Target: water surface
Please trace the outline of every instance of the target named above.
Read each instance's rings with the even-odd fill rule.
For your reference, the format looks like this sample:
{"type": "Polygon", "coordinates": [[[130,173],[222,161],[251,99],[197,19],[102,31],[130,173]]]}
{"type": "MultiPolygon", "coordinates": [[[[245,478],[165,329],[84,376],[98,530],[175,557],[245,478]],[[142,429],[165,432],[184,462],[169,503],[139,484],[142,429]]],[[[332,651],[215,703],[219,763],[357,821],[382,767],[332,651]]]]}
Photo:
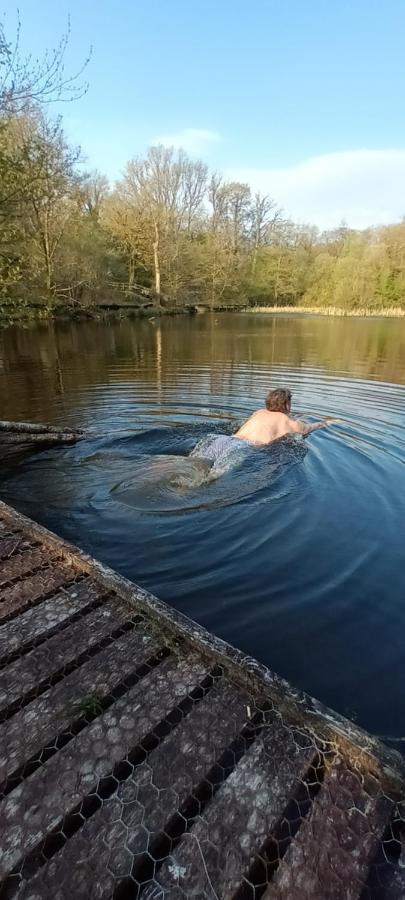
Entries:
{"type": "Polygon", "coordinates": [[[7,330],[0,335],[0,418],[53,422],[88,429],[89,438],[72,448],[48,451],[28,458],[16,468],[2,471],[1,498],[67,537],[311,693],[379,735],[405,735],[405,571],[404,560],[405,486],[405,323],[400,320],[369,320],[225,314],[110,323],[65,323],[7,330]],[[291,386],[295,413],[310,420],[327,414],[339,417],[339,423],[304,440],[289,441],[255,453],[216,479],[207,480],[204,465],[185,457],[207,432],[230,433],[259,404],[270,387],[291,386]]]}

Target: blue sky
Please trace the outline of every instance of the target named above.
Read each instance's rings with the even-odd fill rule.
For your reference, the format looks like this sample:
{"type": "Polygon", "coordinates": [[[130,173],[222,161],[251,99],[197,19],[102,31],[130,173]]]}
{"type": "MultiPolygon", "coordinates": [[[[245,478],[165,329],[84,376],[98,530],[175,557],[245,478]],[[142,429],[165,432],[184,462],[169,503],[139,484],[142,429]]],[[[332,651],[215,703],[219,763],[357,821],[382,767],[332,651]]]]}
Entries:
{"type": "MultiPolygon", "coordinates": [[[[158,140],[182,146],[228,176],[246,181],[271,193],[288,214],[301,221],[311,221],[328,228],[344,220],[357,227],[399,219],[405,212],[405,55],[403,49],[405,26],[405,0],[250,0],[203,0],[70,0],[19,0],[23,47],[36,55],[57,42],[70,12],[72,32],[67,61],[68,70],[80,66],[91,44],[94,52],[88,69],[89,91],[82,100],[62,107],[68,137],[81,145],[89,168],[97,167],[112,179],[118,178],[127,160],[158,140]]],[[[0,5],[9,35],[15,30],[16,3],[4,0],[0,5]]]]}

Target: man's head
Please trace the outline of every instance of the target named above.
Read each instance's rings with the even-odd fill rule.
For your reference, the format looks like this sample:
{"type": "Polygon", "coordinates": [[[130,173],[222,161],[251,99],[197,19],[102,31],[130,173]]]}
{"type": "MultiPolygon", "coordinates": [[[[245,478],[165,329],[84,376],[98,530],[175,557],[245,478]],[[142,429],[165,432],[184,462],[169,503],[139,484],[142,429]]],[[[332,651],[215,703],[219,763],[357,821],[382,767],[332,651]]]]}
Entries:
{"type": "Polygon", "coordinates": [[[291,408],[291,400],[292,396],[291,391],[287,389],[280,388],[270,391],[267,395],[265,401],[265,405],[268,411],[275,412],[279,412],[289,415],[291,408]]]}

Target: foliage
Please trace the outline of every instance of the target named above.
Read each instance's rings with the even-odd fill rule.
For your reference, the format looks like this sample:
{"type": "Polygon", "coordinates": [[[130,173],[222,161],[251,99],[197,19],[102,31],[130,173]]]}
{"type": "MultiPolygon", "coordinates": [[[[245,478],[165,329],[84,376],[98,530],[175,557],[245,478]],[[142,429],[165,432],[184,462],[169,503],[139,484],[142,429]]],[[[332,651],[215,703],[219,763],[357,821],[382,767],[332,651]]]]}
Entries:
{"type": "Polygon", "coordinates": [[[320,235],[313,227],[298,226],[286,219],[271,197],[252,192],[247,184],[225,181],[217,174],[210,175],[204,163],[191,160],[184,152],[160,146],[150,148],[145,157],[130,160],[122,178],[111,191],[106,178],[98,172],[84,174],[80,164],[80,152],[67,143],[60,119],[52,120],[37,101],[0,114],[0,317],[14,320],[31,312],[46,315],[62,310],[90,310],[101,303],[175,309],[199,305],[215,308],[260,306],[355,309],[405,308],[405,223],[357,232],[344,227],[320,235]]]}

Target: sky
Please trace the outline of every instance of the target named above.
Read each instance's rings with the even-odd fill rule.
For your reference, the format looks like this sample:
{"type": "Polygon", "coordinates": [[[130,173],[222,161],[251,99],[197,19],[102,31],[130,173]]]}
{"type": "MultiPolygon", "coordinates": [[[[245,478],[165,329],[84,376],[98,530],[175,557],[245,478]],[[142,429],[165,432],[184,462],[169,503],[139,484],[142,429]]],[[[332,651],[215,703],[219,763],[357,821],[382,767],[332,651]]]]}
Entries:
{"type": "MultiPolygon", "coordinates": [[[[269,194],[293,220],[330,229],[345,221],[351,228],[399,221],[405,214],[405,0],[215,0],[18,0],[22,49],[37,56],[56,45],[70,14],[71,34],[65,69],[74,73],[93,48],[86,74],[90,86],[85,96],[74,103],[51,107],[54,113],[62,112],[68,139],[81,145],[88,169],[98,168],[113,181],[119,177],[129,159],[144,154],[148,145],[159,142],[182,147],[194,158],[200,158],[227,178],[244,181],[269,194]]],[[[0,8],[8,37],[15,35],[17,2],[0,0],[0,8]]]]}

